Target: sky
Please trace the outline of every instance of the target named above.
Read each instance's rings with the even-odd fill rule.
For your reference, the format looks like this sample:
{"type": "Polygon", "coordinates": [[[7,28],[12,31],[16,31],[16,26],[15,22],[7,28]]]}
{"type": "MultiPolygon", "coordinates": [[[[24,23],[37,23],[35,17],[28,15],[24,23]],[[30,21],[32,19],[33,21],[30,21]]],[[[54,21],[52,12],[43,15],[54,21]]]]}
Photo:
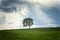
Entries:
{"type": "Polygon", "coordinates": [[[22,25],[23,21],[23,19],[28,18],[32,18],[33,19],[33,23],[35,23],[30,27],[33,28],[40,28],[51,27],[55,27],[60,26],[60,0],[0,0],[0,30],[7,29],[20,29],[29,28],[27,27],[23,27],[23,23],[22,25]]]}

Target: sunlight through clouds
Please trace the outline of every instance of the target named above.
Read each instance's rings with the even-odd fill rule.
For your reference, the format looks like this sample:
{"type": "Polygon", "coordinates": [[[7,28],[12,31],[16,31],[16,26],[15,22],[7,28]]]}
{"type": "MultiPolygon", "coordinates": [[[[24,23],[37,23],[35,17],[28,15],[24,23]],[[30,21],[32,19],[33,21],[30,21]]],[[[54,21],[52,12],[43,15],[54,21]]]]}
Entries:
{"type": "MultiPolygon", "coordinates": [[[[22,23],[23,23],[23,19],[30,17],[29,18],[32,18],[34,20],[34,25],[33,26],[31,26],[31,28],[39,28],[39,27],[41,28],[41,27],[56,27],[58,25],[55,23],[57,20],[54,19],[53,18],[55,18],[55,16],[53,16],[54,14],[53,14],[55,11],[54,11],[51,9],[52,7],[54,8],[55,7],[56,8],[55,6],[53,6],[57,4],[57,2],[59,3],[59,0],[57,1],[57,0],[5,0],[6,1],[2,0],[2,1],[0,0],[0,2],[1,4],[0,4],[0,16],[3,16],[4,14],[6,21],[5,23],[3,23],[3,25],[0,25],[0,29],[20,29],[23,28],[24,29],[24,28],[28,28],[28,27],[23,27],[23,24],[22,23]],[[47,11],[49,11],[48,13],[47,11]],[[51,18],[51,16],[53,17],[51,18]],[[50,13],[50,12],[52,12],[50,13]],[[53,13],[51,14],[51,13],[53,13]],[[52,10],[52,11],[51,11],[52,10]],[[50,14],[50,15],[49,15],[50,14]]],[[[58,8],[57,10],[60,9],[58,8]]],[[[56,10],[56,9],[55,9],[56,10]]],[[[4,19],[3,20],[4,20],[4,19]]],[[[1,22],[0,23],[1,23],[1,22]]]]}

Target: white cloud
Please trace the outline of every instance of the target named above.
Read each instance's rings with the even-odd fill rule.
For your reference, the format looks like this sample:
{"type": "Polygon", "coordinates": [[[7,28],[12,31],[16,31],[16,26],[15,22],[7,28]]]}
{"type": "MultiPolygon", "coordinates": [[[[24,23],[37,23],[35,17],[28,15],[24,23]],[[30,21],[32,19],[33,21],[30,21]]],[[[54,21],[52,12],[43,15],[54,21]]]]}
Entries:
{"type": "MultiPolygon", "coordinates": [[[[42,12],[40,8],[41,6],[37,4],[33,5],[33,10],[36,13],[36,16],[38,21],[39,20],[39,22],[37,22],[37,23],[45,24],[45,25],[49,25],[52,24],[54,22],[54,20],[48,17],[48,15],[42,11],[42,12]]],[[[42,26],[44,26],[42,25],[42,26]]],[[[36,23],[36,22],[35,22],[36,23]]]]}
{"type": "Polygon", "coordinates": [[[34,3],[38,3],[46,6],[53,6],[55,2],[56,4],[57,0],[26,0],[26,1],[34,3]]]}
{"type": "Polygon", "coordinates": [[[6,19],[6,23],[2,25],[0,25],[0,30],[7,29],[18,29],[22,27],[24,25],[22,23],[24,18],[28,16],[27,13],[29,12],[27,7],[21,7],[19,10],[19,7],[15,13],[15,11],[8,13],[0,12],[1,16],[5,14],[6,19]]]}
{"type": "MultiPolygon", "coordinates": [[[[21,16],[18,14],[7,14],[5,15],[6,19],[6,23],[5,23],[2,25],[0,25],[0,29],[14,29],[19,27],[17,26],[21,25],[20,22],[20,20],[21,16]]],[[[4,13],[3,12],[3,14],[4,14],[4,13]]]]}

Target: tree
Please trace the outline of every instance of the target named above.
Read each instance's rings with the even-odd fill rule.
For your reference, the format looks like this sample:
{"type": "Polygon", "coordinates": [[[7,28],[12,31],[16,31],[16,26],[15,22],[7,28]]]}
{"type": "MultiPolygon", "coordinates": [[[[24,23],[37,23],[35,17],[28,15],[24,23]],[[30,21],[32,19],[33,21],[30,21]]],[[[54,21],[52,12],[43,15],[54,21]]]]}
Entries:
{"type": "Polygon", "coordinates": [[[34,25],[33,24],[33,19],[29,18],[25,18],[23,21],[23,25],[24,27],[29,26],[29,28],[30,30],[30,26],[34,25]]]}

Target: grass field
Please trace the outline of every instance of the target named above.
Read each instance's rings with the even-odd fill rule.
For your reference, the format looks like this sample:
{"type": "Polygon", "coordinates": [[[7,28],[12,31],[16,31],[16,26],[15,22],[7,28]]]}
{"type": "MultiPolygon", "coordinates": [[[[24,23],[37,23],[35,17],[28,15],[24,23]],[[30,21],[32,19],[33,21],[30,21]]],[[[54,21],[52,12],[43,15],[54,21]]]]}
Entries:
{"type": "Polygon", "coordinates": [[[60,31],[56,29],[50,29],[52,28],[48,29],[50,28],[45,29],[47,28],[43,29],[41,28],[37,28],[35,29],[26,29],[14,30],[1,30],[0,33],[0,40],[60,40],[60,31]]]}

